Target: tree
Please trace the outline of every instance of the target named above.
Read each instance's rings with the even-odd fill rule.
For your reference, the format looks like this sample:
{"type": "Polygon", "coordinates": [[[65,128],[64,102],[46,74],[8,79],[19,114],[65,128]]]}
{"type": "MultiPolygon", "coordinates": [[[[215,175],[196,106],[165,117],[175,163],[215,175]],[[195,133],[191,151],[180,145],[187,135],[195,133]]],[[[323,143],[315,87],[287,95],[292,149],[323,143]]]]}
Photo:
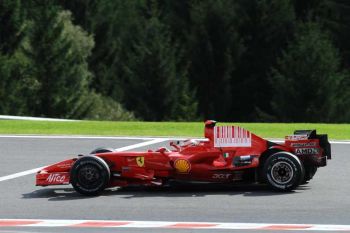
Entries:
{"type": "Polygon", "coordinates": [[[279,60],[277,66],[272,70],[271,81],[274,88],[272,106],[277,120],[285,122],[329,122],[342,120],[344,114],[349,115],[350,107],[343,109],[348,102],[344,102],[344,94],[348,93],[349,89],[348,77],[340,68],[340,61],[338,52],[337,52],[327,34],[323,33],[318,24],[309,22],[299,26],[294,40],[290,44],[279,60]],[[341,108],[344,113],[342,116],[338,113],[341,108]]]}
{"type": "Polygon", "coordinates": [[[56,0],[55,2],[60,5],[65,9],[70,11],[73,15],[72,19],[74,24],[76,24],[80,26],[86,31],[89,33],[93,33],[93,29],[92,27],[95,22],[96,9],[102,4],[106,1],[102,0],[56,0]]]}
{"type": "Polygon", "coordinates": [[[342,66],[348,69],[350,68],[350,47],[349,43],[350,37],[350,2],[345,0],[322,0],[319,5],[314,15],[317,20],[324,28],[332,33],[332,38],[335,43],[335,46],[339,49],[342,56],[342,66]]]}
{"type": "Polygon", "coordinates": [[[298,19],[304,22],[311,21],[317,22],[321,25],[323,29],[329,31],[332,35],[332,39],[334,42],[336,47],[339,48],[342,59],[342,63],[343,67],[350,68],[350,46],[348,42],[350,39],[350,2],[346,0],[310,0],[306,1],[302,0],[293,0],[294,2],[297,18],[298,19]]]}
{"type": "Polygon", "coordinates": [[[38,89],[38,83],[35,78],[31,75],[30,70],[30,66],[29,61],[19,52],[14,53],[16,54],[10,55],[0,55],[0,103],[1,101],[0,110],[0,114],[11,115],[33,115],[32,107],[32,103],[35,102],[35,94],[38,89]]]}
{"type": "Polygon", "coordinates": [[[21,0],[1,0],[0,3],[0,50],[3,54],[13,54],[18,47],[22,40],[24,35],[24,29],[25,25],[24,22],[25,18],[23,10],[21,6],[21,0]]]}
{"type": "Polygon", "coordinates": [[[324,4],[325,0],[306,0],[308,1],[302,0],[293,0],[293,2],[295,10],[296,18],[304,22],[312,21],[316,20],[318,12],[319,12],[321,6],[324,4]]]}
{"type": "Polygon", "coordinates": [[[147,9],[145,17],[142,21],[139,29],[143,30],[134,41],[131,41],[132,45],[131,51],[126,55],[127,59],[124,66],[125,76],[123,76],[123,84],[125,91],[123,100],[127,108],[135,111],[136,116],[148,120],[177,120],[190,119],[196,111],[196,104],[192,97],[193,92],[189,90],[187,81],[186,71],[187,67],[182,66],[178,63],[182,49],[176,42],[172,42],[170,33],[168,27],[160,22],[159,17],[158,4],[153,0],[147,9]]]}
{"type": "Polygon", "coordinates": [[[26,31],[25,29],[26,23],[25,12],[20,0],[4,0],[0,2],[0,21],[1,25],[0,30],[0,103],[0,114],[19,115],[30,115],[34,112],[31,111],[31,104],[34,100],[33,96],[39,86],[35,79],[31,75],[29,61],[24,57],[19,48],[23,43],[26,31]]]}
{"type": "Polygon", "coordinates": [[[219,1],[197,1],[193,3],[191,13],[191,32],[188,38],[189,57],[190,65],[189,75],[191,82],[191,87],[197,90],[197,95],[199,110],[199,115],[202,115],[205,119],[214,118],[220,120],[232,120],[230,113],[234,101],[232,97],[234,90],[231,81],[232,77],[242,50],[241,42],[238,33],[238,20],[236,16],[236,8],[233,1],[217,0],[219,1]]]}
{"type": "Polygon", "coordinates": [[[118,0],[114,1],[104,0],[100,0],[90,20],[91,24],[91,30],[94,35],[95,42],[95,46],[93,50],[93,56],[90,57],[89,61],[89,65],[94,75],[90,86],[98,92],[105,96],[108,96],[117,101],[122,101],[125,88],[122,87],[121,79],[124,75],[124,71],[123,67],[129,52],[132,51],[132,46],[137,38],[142,37],[143,30],[142,28],[144,19],[142,10],[145,9],[145,1],[141,0],[135,1],[126,1],[118,0]]]}
{"type": "Polygon", "coordinates": [[[231,114],[237,121],[261,121],[260,111],[271,112],[270,105],[272,88],[268,81],[268,75],[270,68],[276,64],[277,58],[285,48],[289,39],[293,37],[295,22],[294,8],[290,0],[250,0],[252,1],[241,0],[239,3],[242,20],[241,26],[239,31],[242,38],[245,49],[244,53],[239,61],[237,72],[235,72],[232,81],[235,88],[233,99],[238,100],[231,114]]]}
{"type": "Polygon", "coordinates": [[[163,10],[160,16],[160,20],[170,28],[172,39],[177,41],[187,46],[187,42],[188,36],[191,32],[191,9],[193,5],[193,0],[178,0],[174,1],[159,1],[163,10]]]}
{"type": "Polygon", "coordinates": [[[38,80],[40,87],[37,94],[37,101],[35,104],[35,115],[41,115],[49,117],[73,117],[70,113],[71,109],[82,100],[82,96],[86,95],[88,84],[91,74],[88,69],[87,58],[90,54],[94,43],[92,38],[78,26],[73,25],[71,21],[71,14],[67,11],[63,11],[57,6],[53,4],[48,0],[35,2],[33,7],[31,27],[29,33],[29,44],[24,50],[32,64],[34,77],[38,80]]]}
{"type": "Polygon", "coordinates": [[[100,120],[123,121],[128,121],[136,119],[133,113],[129,111],[125,110],[125,109],[122,105],[111,98],[90,91],[87,95],[82,97],[82,101],[75,105],[71,112],[72,116],[77,119],[100,120]]]}

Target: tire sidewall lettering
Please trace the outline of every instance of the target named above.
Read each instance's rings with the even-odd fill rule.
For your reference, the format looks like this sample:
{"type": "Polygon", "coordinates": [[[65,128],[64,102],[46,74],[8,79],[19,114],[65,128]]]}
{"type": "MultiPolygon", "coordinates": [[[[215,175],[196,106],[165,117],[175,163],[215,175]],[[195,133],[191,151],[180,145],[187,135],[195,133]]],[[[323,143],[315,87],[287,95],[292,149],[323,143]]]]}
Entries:
{"type": "Polygon", "coordinates": [[[97,161],[91,160],[86,160],[84,161],[80,161],[75,168],[76,169],[78,170],[81,166],[83,166],[87,164],[91,164],[96,166],[99,170],[103,170],[104,167],[97,161]]]}
{"type": "Polygon", "coordinates": [[[266,161],[268,162],[265,166],[265,173],[267,181],[271,186],[279,190],[291,190],[289,189],[294,188],[298,185],[298,181],[301,175],[301,169],[300,167],[301,163],[291,155],[287,153],[277,153],[273,155],[266,161]],[[283,184],[282,184],[275,180],[273,176],[272,175],[272,169],[274,165],[279,162],[282,162],[288,164],[292,170],[291,178],[287,183],[283,184]]]}
{"type": "Polygon", "coordinates": [[[107,185],[109,180],[109,169],[107,165],[103,159],[99,157],[89,156],[80,159],[76,161],[72,168],[71,173],[71,182],[76,191],[80,192],[80,193],[88,195],[94,195],[98,193],[104,189],[107,185]],[[89,185],[84,185],[80,183],[79,178],[79,171],[86,166],[90,166],[89,165],[93,166],[97,169],[100,176],[100,177],[96,182],[91,184],[90,188],[89,185]]]}

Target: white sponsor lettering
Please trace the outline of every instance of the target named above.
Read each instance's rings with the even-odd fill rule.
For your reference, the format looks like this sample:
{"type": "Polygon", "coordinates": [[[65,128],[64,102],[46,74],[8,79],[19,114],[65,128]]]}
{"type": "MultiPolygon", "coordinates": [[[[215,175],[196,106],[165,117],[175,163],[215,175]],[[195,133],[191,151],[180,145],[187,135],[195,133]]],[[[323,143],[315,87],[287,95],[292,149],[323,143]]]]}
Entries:
{"type": "Polygon", "coordinates": [[[49,174],[51,175],[46,179],[47,182],[52,183],[63,183],[65,179],[65,175],[62,175],[54,173],[53,174],[49,174]]]}
{"type": "Polygon", "coordinates": [[[240,127],[236,126],[217,126],[215,127],[214,128],[214,147],[251,147],[251,137],[252,137],[250,132],[240,127]]]}
{"type": "Polygon", "coordinates": [[[307,143],[291,143],[291,146],[294,147],[303,147],[316,146],[316,142],[309,142],[307,143]]]}
{"type": "Polygon", "coordinates": [[[288,135],[290,136],[286,136],[285,139],[288,140],[294,141],[301,140],[307,140],[308,138],[308,136],[306,135],[288,135]]]}
{"type": "Polygon", "coordinates": [[[319,149],[317,148],[296,148],[295,151],[296,154],[299,155],[310,155],[319,154],[319,149]]]}
{"type": "Polygon", "coordinates": [[[215,179],[227,179],[232,175],[230,174],[213,174],[212,178],[215,179]]]}
{"type": "Polygon", "coordinates": [[[71,168],[72,164],[73,163],[66,163],[64,164],[58,164],[57,167],[62,169],[71,168]]]}

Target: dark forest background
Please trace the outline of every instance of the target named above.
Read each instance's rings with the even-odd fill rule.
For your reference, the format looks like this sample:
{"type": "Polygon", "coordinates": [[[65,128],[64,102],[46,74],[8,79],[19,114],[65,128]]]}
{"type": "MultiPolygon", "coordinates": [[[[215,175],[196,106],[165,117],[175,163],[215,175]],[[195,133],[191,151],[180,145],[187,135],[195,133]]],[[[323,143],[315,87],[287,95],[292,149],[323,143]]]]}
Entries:
{"type": "Polygon", "coordinates": [[[166,121],[193,121],[211,118],[222,121],[269,122],[350,122],[350,1],[346,0],[0,0],[0,114],[38,116],[81,119],[166,121]]]}

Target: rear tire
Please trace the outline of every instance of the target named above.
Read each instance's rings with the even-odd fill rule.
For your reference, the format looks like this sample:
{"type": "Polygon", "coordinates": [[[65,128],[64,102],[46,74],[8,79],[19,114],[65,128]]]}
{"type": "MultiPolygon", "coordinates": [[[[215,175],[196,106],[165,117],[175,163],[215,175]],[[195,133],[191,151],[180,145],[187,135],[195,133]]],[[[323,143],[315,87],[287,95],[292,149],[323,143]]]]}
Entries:
{"type": "Polygon", "coordinates": [[[110,170],[106,162],[102,158],[94,156],[84,156],[79,159],[73,164],[70,175],[70,181],[75,190],[81,194],[91,196],[97,195],[104,190],[107,186],[109,182],[110,178],[110,170]]]}
{"type": "Polygon", "coordinates": [[[269,157],[265,162],[263,171],[264,177],[269,186],[276,190],[281,191],[289,191],[293,190],[301,183],[304,178],[304,168],[300,161],[298,157],[290,153],[286,152],[277,152],[269,157]]]}
{"type": "Polygon", "coordinates": [[[305,174],[304,178],[302,182],[302,184],[305,184],[309,182],[307,181],[310,181],[313,177],[317,171],[317,167],[315,166],[305,166],[305,174]]]}

